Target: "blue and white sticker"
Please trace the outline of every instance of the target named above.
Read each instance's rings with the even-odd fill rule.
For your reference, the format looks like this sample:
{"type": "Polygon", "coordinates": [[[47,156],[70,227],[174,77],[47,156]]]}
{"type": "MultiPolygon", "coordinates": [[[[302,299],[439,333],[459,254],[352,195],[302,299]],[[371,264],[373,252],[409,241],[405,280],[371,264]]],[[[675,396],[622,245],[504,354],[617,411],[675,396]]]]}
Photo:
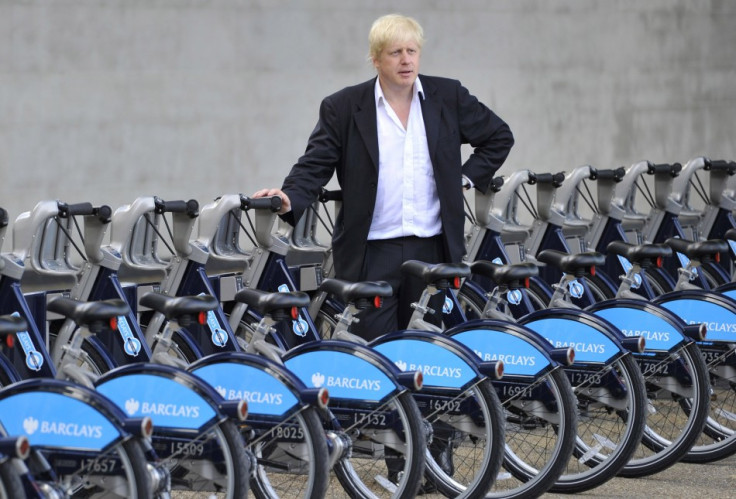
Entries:
{"type": "Polygon", "coordinates": [[[396,338],[371,347],[390,359],[402,371],[422,371],[424,386],[432,386],[454,388],[460,388],[475,378],[475,373],[472,367],[456,354],[440,345],[431,342],[408,338],[396,338]]]}
{"type": "Polygon", "coordinates": [[[128,416],[137,418],[149,416],[156,427],[165,427],[181,429],[198,429],[213,418],[217,414],[205,399],[192,389],[165,376],[138,373],[119,376],[109,380],[97,386],[97,391],[106,396],[127,413],[128,416]]]}
{"type": "Polygon", "coordinates": [[[609,321],[622,331],[624,335],[629,337],[642,336],[646,339],[646,351],[667,351],[682,342],[684,338],[681,332],[667,321],[652,313],[636,308],[632,308],[615,304],[608,308],[595,310],[595,314],[609,321]]]}
{"type": "Polygon", "coordinates": [[[515,289],[507,291],[507,301],[510,303],[514,305],[518,305],[521,303],[523,295],[522,294],[521,290],[515,289]]]}
{"type": "Polygon", "coordinates": [[[227,344],[228,340],[228,336],[226,331],[221,327],[213,309],[207,312],[207,324],[210,330],[211,334],[211,340],[213,344],[219,347],[223,347],[227,344]]]}
{"type": "Polygon", "coordinates": [[[120,430],[101,413],[90,405],[73,397],[53,392],[38,391],[14,394],[0,401],[0,425],[4,427],[9,435],[26,435],[33,446],[100,451],[120,436],[120,430]]]}
{"type": "Polygon", "coordinates": [[[449,314],[453,312],[454,306],[453,300],[448,296],[446,295],[444,299],[443,308],[442,307],[443,314],[449,314]]]}
{"type": "Polygon", "coordinates": [[[504,375],[520,375],[531,376],[535,375],[550,365],[550,361],[543,351],[526,339],[506,332],[483,328],[464,331],[451,336],[474,351],[482,361],[496,361],[500,360],[504,362],[504,375]]]}
{"type": "MultiPolygon", "coordinates": [[[[621,255],[617,255],[617,256],[625,274],[629,272],[633,266],[629,260],[621,255]]],[[[642,282],[641,274],[637,273],[633,277],[633,282],[631,286],[632,289],[636,289],[640,287],[642,282]]]]}
{"type": "Polygon", "coordinates": [[[123,341],[124,346],[124,350],[128,356],[135,357],[140,353],[142,345],[140,340],[136,338],[125,316],[117,316],[117,323],[118,331],[123,341]]]}
{"type": "Polygon", "coordinates": [[[526,322],[524,325],[540,334],[548,340],[554,348],[563,348],[572,347],[575,352],[575,360],[582,362],[606,362],[620,352],[620,348],[610,339],[606,335],[590,325],[568,318],[549,317],[526,322]]]}
{"type": "MultiPolygon", "coordinates": [[[[309,328],[307,321],[300,314],[296,319],[292,320],[292,330],[297,336],[304,337],[307,335],[309,328]]],[[[278,291],[283,293],[290,292],[290,289],[287,284],[282,284],[277,287],[278,291]]]]}
{"type": "Polygon", "coordinates": [[[259,368],[245,364],[225,361],[206,365],[194,370],[193,373],[200,377],[217,390],[222,397],[227,400],[246,400],[248,404],[248,413],[252,415],[259,415],[280,416],[285,414],[300,402],[287,386],[277,378],[259,368]]]}
{"type": "Polygon", "coordinates": [[[324,387],[328,389],[331,399],[343,399],[373,401],[379,401],[393,392],[396,387],[393,381],[378,367],[358,356],[343,352],[328,350],[313,350],[299,354],[289,359],[285,362],[286,367],[290,370],[309,387],[319,388],[324,387]]]}
{"type": "Polygon", "coordinates": [[[569,281],[568,288],[571,296],[577,299],[581,298],[584,294],[584,286],[577,280],[569,281]]]}
{"type": "MultiPolygon", "coordinates": [[[[44,363],[44,359],[41,353],[37,351],[28,331],[16,332],[17,338],[25,355],[25,363],[28,368],[33,371],[40,371],[44,363]]],[[[20,317],[18,312],[11,313],[11,316],[20,317]]]]}
{"type": "Polygon", "coordinates": [[[657,302],[662,306],[672,311],[687,323],[692,324],[705,323],[707,330],[707,341],[725,341],[732,342],[736,341],[736,315],[729,309],[718,304],[702,300],[687,298],[683,298],[657,302]]]}

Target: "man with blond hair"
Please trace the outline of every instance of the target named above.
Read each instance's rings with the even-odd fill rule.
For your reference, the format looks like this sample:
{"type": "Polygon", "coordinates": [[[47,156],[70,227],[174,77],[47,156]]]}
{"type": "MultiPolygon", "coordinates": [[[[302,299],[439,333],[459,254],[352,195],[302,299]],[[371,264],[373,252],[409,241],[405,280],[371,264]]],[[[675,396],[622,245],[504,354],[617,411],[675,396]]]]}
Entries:
{"type": "Polygon", "coordinates": [[[362,311],[351,331],[369,340],[388,332],[406,327],[411,313],[410,303],[418,299],[424,284],[402,276],[399,268],[405,260],[415,259],[431,263],[460,262],[464,253],[464,223],[463,188],[475,188],[486,193],[496,171],[504,162],[513,144],[513,136],[507,124],[473,96],[456,80],[419,74],[420,55],[424,40],[423,30],[415,19],[392,13],[377,19],[369,32],[370,59],[378,75],[369,81],[339,91],[322,100],[317,124],[309,138],[305,153],[292,168],[280,189],[261,189],[253,197],[279,195],[283,200],[281,215],[288,223],[296,224],[335,173],[342,192],[342,209],[337,215],[332,242],[336,278],[348,280],[384,280],[392,285],[394,296],[386,300],[382,308],[362,311]],[[461,157],[461,144],[469,144],[474,150],[463,164],[461,157]]]}

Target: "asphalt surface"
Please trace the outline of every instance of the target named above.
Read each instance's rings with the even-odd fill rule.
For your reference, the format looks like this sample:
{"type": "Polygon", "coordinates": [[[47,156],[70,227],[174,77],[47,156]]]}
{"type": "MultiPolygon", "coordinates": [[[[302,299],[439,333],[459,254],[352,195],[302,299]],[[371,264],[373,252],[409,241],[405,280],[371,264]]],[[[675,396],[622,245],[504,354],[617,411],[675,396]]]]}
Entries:
{"type": "Polygon", "coordinates": [[[633,479],[623,478],[615,478],[600,486],[587,492],[571,495],[544,493],[543,498],[558,498],[563,497],[576,498],[649,498],[653,497],[672,498],[694,498],[707,499],[716,498],[721,499],[736,498],[736,456],[732,456],[723,460],[706,464],[697,464],[679,463],[660,473],[647,477],[633,479]]]}

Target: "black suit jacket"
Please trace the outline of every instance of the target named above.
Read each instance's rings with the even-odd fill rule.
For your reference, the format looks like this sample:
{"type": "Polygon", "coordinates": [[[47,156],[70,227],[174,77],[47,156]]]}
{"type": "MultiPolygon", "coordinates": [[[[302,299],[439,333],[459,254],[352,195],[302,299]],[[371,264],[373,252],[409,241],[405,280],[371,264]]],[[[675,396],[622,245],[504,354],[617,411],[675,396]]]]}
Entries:
{"type": "MultiPolygon", "coordinates": [[[[374,88],[376,78],[347,88],[325,98],[321,103],[318,122],[309,139],[305,153],[293,167],[281,188],[290,198],[293,210],[283,218],[294,224],[317,198],[321,188],[336,174],[343,196],[342,210],[338,213],[333,234],[333,252],[336,277],[348,280],[360,280],[366,244],[375,204],[378,175],[378,145],[374,88]]],[[[457,80],[419,75],[423,89],[422,111],[441,210],[441,216],[446,257],[448,261],[459,262],[464,254],[464,219],[462,175],[466,175],[480,191],[486,192],[496,171],[505,160],[513,144],[513,136],[507,124],[474,97],[457,80]],[[466,143],[473,147],[473,152],[463,165],[461,157],[461,145],[466,143]]]]}

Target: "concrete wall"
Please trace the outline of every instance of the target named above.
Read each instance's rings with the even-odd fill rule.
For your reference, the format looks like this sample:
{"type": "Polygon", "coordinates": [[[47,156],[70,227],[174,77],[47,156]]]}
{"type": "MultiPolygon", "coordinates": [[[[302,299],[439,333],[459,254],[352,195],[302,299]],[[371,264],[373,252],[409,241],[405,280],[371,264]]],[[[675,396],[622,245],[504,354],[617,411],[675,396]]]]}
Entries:
{"type": "Polygon", "coordinates": [[[454,0],[371,0],[0,0],[0,205],[10,211],[11,221],[43,199],[105,203],[115,208],[142,195],[158,195],[166,199],[197,198],[202,204],[223,193],[250,193],[262,186],[277,186],[304,148],[322,97],[342,87],[374,76],[367,55],[367,33],[374,18],[394,10],[413,16],[423,24],[428,41],[422,54],[423,73],[456,77],[511,125],[518,141],[504,169],[529,168],[538,171],[557,171],[588,163],[604,169],[646,159],[659,162],[685,161],[697,155],[736,160],[736,59],[736,3],[725,0],[454,0]]]}

